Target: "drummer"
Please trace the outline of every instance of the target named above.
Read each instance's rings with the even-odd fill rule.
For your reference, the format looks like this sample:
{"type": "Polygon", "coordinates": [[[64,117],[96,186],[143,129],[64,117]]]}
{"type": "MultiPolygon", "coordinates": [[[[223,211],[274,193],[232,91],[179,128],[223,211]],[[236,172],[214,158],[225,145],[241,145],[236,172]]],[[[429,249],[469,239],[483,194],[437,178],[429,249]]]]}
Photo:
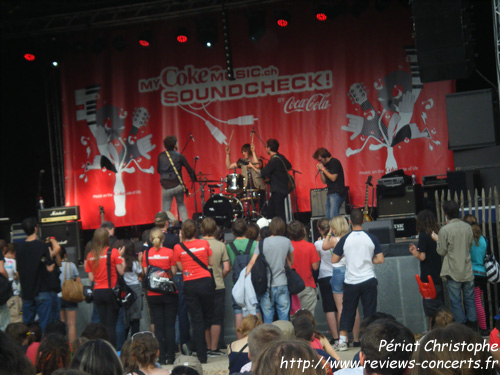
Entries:
{"type": "Polygon", "coordinates": [[[263,165],[262,160],[257,158],[254,147],[247,143],[241,147],[242,157],[235,162],[231,163],[230,156],[230,145],[226,146],[226,160],[225,160],[227,169],[233,169],[240,168],[245,181],[245,188],[247,192],[256,191],[262,194],[256,194],[255,197],[259,195],[263,197],[265,196],[266,185],[260,175],[260,170],[263,165]]]}

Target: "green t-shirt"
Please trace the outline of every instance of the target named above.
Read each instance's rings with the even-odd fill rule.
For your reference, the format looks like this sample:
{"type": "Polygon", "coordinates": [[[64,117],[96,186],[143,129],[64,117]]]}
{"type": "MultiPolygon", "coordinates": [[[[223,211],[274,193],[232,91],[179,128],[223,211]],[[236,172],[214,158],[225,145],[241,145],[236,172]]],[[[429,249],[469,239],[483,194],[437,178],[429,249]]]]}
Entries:
{"type": "MultiPolygon", "coordinates": [[[[234,262],[236,255],[243,254],[245,251],[249,241],[249,239],[237,239],[232,242],[233,243],[239,253],[240,254],[234,254],[233,250],[230,244],[226,244],[227,252],[232,266],[234,262]]],[[[252,257],[258,242],[254,241],[251,247],[249,256],[252,257]]]]}

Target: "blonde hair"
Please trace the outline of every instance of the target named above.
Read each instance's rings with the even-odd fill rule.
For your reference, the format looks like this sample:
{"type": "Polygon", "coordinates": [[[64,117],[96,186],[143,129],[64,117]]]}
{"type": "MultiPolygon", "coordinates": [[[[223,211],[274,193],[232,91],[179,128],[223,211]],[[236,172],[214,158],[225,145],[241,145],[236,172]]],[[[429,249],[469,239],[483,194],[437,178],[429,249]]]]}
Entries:
{"type": "Polygon", "coordinates": [[[165,237],[163,233],[160,228],[156,227],[150,230],[150,239],[153,244],[153,245],[157,250],[162,247],[163,242],[165,237]]]}
{"type": "Polygon", "coordinates": [[[350,229],[348,224],[345,218],[344,217],[339,215],[332,218],[329,223],[330,227],[333,231],[336,237],[342,237],[350,232],[350,229]]]}
{"type": "Polygon", "coordinates": [[[244,337],[248,336],[253,329],[263,323],[260,317],[256,315],[247,315],[242,321],[240,327],[237,328],[237,332],[241,334],[244,337]]]}
{"type": "Polygon", "coordinates": [[[109,247],[109,233],[107,229],[99,228],[95,230],[92,242],[91,252],[93,257],[92,266],[93,269],[97,269],[99,265],[100,257],[101,253],[104,248],[109,247]]]}

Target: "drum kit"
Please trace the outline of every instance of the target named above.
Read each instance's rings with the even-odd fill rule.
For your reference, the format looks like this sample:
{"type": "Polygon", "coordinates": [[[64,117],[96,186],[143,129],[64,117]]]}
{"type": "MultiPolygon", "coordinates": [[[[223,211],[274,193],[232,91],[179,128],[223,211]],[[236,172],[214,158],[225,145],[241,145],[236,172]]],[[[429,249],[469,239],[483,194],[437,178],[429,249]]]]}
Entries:
{"type": "Polygon", "coordinates": [[[205,177],[211,175],[200,172],[197,174],[200,187],[200,192],[203,211],[203,217],[212,217],[216,222],[220,226],[230,227],[232,222],[239,218],[244,218],[250,221],[254,221],[262,217],[256,208],[261,208],[260,206],[265,198],[265,192],[257,189],[250,189],[246,188],[246,178],[240,174],[234,173],[228,174],[225,178],[221,176],[220,180],[210,180],[205,177]],[[210,196],[208,200],[204,200],[207,190],[210,196]]]}

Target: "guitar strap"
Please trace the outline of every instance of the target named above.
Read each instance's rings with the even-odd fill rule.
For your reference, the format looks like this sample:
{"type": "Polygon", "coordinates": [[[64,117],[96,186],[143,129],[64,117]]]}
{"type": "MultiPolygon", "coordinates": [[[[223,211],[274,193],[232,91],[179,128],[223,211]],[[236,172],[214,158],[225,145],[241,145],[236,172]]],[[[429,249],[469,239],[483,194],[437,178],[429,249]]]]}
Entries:
{"type": "Polygon", "coordinates": [[[182,186],[183,190],[187,195],[188,191],[177,169],[174,164],[168,151],[165,151],[166,154],[169,160],[176,175],[179,181],[181,186],[182,186]]]}
{"type": "Polygon", "coordinates": [[[281,161],[283,165],[289,181],[292,186],[292,189],[290,190],[294,190],[295,188],[295,180],[294,182],[293,178],[288,171],[288,170],[284,161],[279,155],[273,155],[272,158],[275,157],[276,157],[281,161]]]}

